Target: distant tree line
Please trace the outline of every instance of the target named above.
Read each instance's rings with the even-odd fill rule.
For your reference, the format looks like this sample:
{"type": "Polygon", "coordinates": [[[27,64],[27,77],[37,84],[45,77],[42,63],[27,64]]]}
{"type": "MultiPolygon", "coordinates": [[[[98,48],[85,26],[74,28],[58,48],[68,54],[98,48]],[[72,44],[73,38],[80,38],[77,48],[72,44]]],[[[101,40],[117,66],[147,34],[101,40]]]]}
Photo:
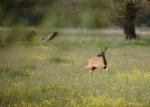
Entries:
{"type": "MultiPolygon", "coordinates": [[[[21,24],[29,26],[33,26],[54,27],[72,27],[77,28],[79,27],[96,28],[115,25],[119,25],[119,21],[117,17],[120,15],[121,9],[122,11],[126,0],[0,0],[0,26],[13,26],[17,24],[21,24]]],[[[150,26],[150,12],[148,9],[142,12],[142,19],[138,21],[135,23],[139,26],[150,26]]]]}

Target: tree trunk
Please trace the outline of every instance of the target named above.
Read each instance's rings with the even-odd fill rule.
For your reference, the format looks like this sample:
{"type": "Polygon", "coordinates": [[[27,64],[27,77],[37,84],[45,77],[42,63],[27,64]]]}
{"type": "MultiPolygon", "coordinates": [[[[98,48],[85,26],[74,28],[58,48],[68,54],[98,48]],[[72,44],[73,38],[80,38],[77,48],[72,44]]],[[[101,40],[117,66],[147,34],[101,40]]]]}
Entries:
{"type": "Polygon", "coordinates": [[[133,1],[132,0],[128,0],[126,6],[126,8],[124,14],[125,15],[124,22],[124,34],[126,35],[126,39],[130,40],[138,38],[137,37],[135,30],[135,22],[136,18],[137,10],[135,7],[135,5],[133,1]]]}
{"type": "Polygon", "coordinates": [[[126,22],[124,28],[124,32],[126,36],[126,38],[127,40],[136,39],[137,37],[135,30],[135,26],[133,22],[126,22]]]}

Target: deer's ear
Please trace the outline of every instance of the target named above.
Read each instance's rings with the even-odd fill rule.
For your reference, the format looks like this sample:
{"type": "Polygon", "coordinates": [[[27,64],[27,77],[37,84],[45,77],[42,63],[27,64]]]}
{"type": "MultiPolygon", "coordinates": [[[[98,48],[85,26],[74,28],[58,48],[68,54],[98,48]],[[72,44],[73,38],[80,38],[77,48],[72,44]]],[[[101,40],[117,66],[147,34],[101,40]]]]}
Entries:
{"type": "Polygon", "coordinates": [[[105,47],[104,50],[104,52],[109,48],[107,47],[105,47]]]}
{"type": "Polygon", "coordinates": [[[98,51],[102,51],[102,49],[100,48],[98,48],[98,51]]]}

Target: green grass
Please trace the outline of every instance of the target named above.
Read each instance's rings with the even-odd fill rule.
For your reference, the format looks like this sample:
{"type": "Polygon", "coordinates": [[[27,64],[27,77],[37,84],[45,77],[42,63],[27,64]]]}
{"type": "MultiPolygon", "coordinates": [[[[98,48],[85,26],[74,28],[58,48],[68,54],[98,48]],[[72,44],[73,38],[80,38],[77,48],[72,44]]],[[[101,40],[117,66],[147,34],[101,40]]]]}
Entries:
{"type": "Polygon", "coordinates": [[[37,42],[31,43],[25,42],[21,42],[11,45],[6,48],[1,46],[0,53],[0,107],[149,107],[150,105],[150,61],[150,38],[146,36],[133,41],[125,41],[123,37],[118,36],[98,35],[94,36],[86,35],[73,35],[69,35],[59,36],[52,41],[44,44],[37,42]],[[108,61],[109,73],[108,77],[105,70],[100,73],[97,69],[89,78],[88,71],[84,67],[87,63],[88,58],[95,56],[97,52],[97,48],[107,46],[106,57],[108,61]]]}
{"type": "Polygon", "coordinates": [[[66,64],[73,63],[73,61],[69,59],[65,59],[60,57],[51,57],[50,59],[50,63],[55,64],[61,64],[59,63],[66,64]]]}

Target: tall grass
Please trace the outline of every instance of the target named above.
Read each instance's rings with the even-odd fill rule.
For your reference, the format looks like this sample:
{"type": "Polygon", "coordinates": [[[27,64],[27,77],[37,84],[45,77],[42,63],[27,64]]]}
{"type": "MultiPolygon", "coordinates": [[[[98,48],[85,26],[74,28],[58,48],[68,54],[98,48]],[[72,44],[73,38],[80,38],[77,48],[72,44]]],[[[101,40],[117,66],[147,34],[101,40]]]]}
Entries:
{"type": "Polygon", "coordinates": [[[0,105],[3,106],[17,106],[17,107],[21,106],[25,107],[26,106],[36,106],[40,107],[45,106],[81,106],[93,106],[97,107],[101,106],[118,107],[124,106],[125,107],[131,106],[132,107],[137,107],[141,106],[144,107],[148,107],[150,104],[149,100],[150,102],[149,89],[150,85],[148,84],[150,80],[150,74],[149,72],[141,73],[140,71],[126,72],[120,72],[113,74],[108,77],[107,76],[106,74],[97,75],[93,74],[91,78],[85,75],[86,74],[78,75],[67,75],[70,77],[58,77],[61,79],[65,79],[65,82],[64,80],[60,82],[55,83],[50,80],[54,77],[52,77],[51,74],[46,74],[49,76],[44,76],[42,72],[43,71],[31,71],[26,74],[26,71],[17,71],[6,69],[1,69],[1,78],[2,78],[0,83],[1,85],[0,90],[1,88],[0,105]]]}

